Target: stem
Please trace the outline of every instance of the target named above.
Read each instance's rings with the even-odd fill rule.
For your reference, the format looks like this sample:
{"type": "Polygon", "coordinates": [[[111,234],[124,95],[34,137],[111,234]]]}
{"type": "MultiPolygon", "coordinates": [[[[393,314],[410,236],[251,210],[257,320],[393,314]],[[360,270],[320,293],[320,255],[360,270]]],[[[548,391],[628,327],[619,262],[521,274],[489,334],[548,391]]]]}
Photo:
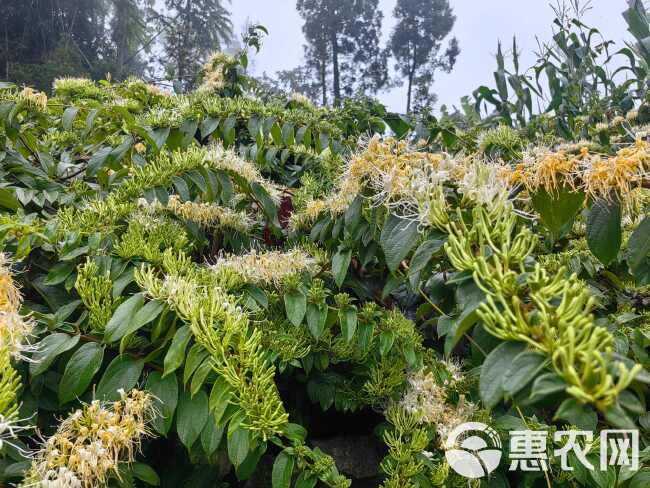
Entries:
{"type": "MultiPolygon", "coordinates": [[[[530,427],[528,423],[519,406],[518,405],[513,403],[515,408],[527,429],[530,430],[530,427]]],[[[552,488],[552,486],[547,470],[542,470],[544,474],[548,488],[552,488]]]]}
{"type": "Polygon", "coordinates": [[[430,300],[428,296],[424,293],[421,287],[418,287],[418,291],[421,295],[438,313],[443,316],[447,316],[446,315],[435,303],[430,300]]]}
{"type": "Polygon", "coordinates": [[[407,102],[407,114],[411,114],[412,96],[412,92],[413,82],[415,74],[416,64],[417,46],[414,46],[413,50],[412,63],[409,67],[408,81],[407,102]]]}
{"type": "Polygon", "coordinates": [[[340,79],[340,69],[339,65],[338,52],[339,48],[337,39],[336,32],[333,31],[331,35],[332,51],[333,75],[334,104],[334,106],[339,107],[341,102],[340,79]]]}

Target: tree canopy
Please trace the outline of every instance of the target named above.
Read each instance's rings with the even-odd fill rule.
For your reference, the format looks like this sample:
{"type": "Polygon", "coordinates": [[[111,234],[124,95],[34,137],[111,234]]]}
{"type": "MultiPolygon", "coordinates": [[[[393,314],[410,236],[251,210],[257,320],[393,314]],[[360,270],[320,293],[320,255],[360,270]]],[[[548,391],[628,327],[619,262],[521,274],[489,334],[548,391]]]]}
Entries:
{"type": "Polygon", "coordinates": [[[383,16],[378,4],[378,0],[354,0],[347,2],[336,0],[298,0],[297,5],[298,11],[305,21],[303,30],[307,43],[305,52],[307,64],[314,72],[322,89],[324,102],[327,97],[326,87],[329,72],[331,75],[331,91],[335,107],[340,105],[343,95],[375,93],[388,82],[387,53],[379,48],[383,16]]]}
{"type": "Polygon", "coordinates": [[[460,51],[457,39],[452,37],[446,50],[441,54],[442,43],[451,31],[456,19],[447,0],[398,0],[394,13],[397,23],[390,40],[390,48],[396,60],[396,70],[407,79],[407,101],[406,110],[409,114],[413,107],[413,100],[417,107],[427,106],[436,100],[431,90],[435,71],[439,69],[450,72],[460,51]]]}

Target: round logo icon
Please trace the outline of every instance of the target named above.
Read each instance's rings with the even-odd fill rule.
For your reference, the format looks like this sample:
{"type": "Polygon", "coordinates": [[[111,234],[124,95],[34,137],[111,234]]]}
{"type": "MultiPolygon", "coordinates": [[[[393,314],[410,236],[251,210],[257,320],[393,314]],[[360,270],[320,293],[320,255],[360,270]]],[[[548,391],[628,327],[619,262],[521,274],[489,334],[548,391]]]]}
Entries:
{"type": "Polygon", "coordinates": [[[448,463],[453,470],[464,477],[475,479],[486,476],[495,470],[499,465],[502,455],[502,445],[499,436],[495,430],[483,423],[477,422],[470,422],[459,425],[449,433],[444,445],[446,451],[445,455],[448,463]]]}

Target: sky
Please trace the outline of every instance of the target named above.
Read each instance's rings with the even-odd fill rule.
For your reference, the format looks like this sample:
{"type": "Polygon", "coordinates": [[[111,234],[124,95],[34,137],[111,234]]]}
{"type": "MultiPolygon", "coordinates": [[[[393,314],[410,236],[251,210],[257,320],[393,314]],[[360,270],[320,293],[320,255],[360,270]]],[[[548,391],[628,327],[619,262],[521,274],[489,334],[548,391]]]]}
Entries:
{"type": "MultiPolygon", "coordinates": [[[[458,106],[462,96],[471,94],[474,89],[483,84],[494,86],[493,73],[496,66],[495,56],[498,39],[509,48],[515,34],[522,56],[519,64],[524,68],[535,64],[536,36],[547,41],[551,36],[551,26],[554,15],[547,0],[449,0],[457,19],[451,35],[458,37],[461,53],[452,73],[437,73],[433,91],[439,95],[439,105],[458,106]]],[[[304,38],[301,30],[303,22],[295,8],[296,0],[233,0],[230,6],[234,25],[238,31],[248,20],[265,25],[269,30],[269,36],[265,39],[261,54],[254,59],[254,70],[257,75],[265,72],[272,74],[279,70],[290,69],[302,64],[304,38]]],[[[584,20],[588,24],[599,28],[605,37],[615,41],[617,47],[624,47],[624,41],[631,39],[621,14],[627,7],[627,0],[593,0],[584,20]]],[[[378,97],[392,110],[404,112],[406,100],[404,88],[397,88],[387,92],[379,93],[378,97]]],[[[396,0],[380,0],[380,6],[384,14],[384,42],[388,37],[394,25],[392,14],[396,0]]]]}

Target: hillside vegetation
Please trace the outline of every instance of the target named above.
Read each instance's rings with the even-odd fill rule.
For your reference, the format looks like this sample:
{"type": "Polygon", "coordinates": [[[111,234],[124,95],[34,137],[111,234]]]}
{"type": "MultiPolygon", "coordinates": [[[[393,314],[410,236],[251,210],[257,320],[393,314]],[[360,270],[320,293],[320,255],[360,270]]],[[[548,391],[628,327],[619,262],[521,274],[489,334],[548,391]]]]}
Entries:
{"type": "MultiPolygon", "coordinates": [[[[650,481],[650,355],[650,97],[647,91],[650,27],[640,2],[625,13],[632,33],[639,40],[617,54],[627,61],[617,74],[605,71],[611,58],[597,31],[574,19],[558,21],[558,32],[531,74],[520,74],[516,56],[511,71],[499,49],[495,88],[480,87],[461,112],[404,117],[369,99],[348,99],[338,108],[317,107],[302,96],[271,94],[246,74],[247,53],[214,55],[202,70],[197,90],[177,96],[135,78],[119,83],[78,78],[58,78],[51,95],[5,83],[0,86],[0,475],[3,482],[25,487],[176,486],[381,487],[646,487],[650,481]],[[457,425],[469,421],[486,423],[506,439],[510,430],[548,431],[549,471],[510,471],[506,459],[490,477],[471,481],[452,471],[445,456],[445,438],[457,425]],[[563,446],[552,433],[569,430],[631,429],[640,431],[639,471],[615,466],[591,472],[569,455],[572,471],[563,470],[553,451],[563,446]],[[541,114],[532,109],[538,100],[548,105],[541,114]]],[[[598,460],[596,444],[587,457],[598,460]]]]}

